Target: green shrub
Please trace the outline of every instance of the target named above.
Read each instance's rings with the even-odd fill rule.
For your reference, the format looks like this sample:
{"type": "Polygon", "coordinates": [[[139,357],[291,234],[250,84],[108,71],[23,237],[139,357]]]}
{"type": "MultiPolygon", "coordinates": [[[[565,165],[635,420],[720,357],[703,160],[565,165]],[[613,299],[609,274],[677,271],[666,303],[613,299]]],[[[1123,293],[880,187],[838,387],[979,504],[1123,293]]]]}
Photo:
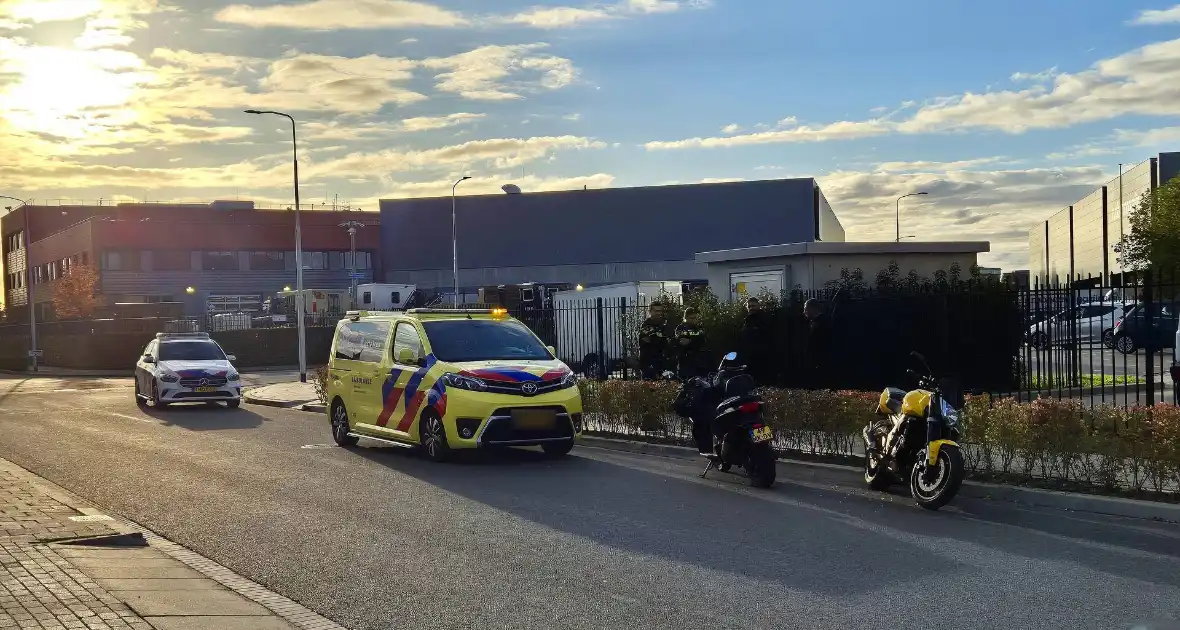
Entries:
{"type": "MultiPolygon", "coordinates": [[[[1180,498],[1180,408],[1163,404],[1148,408],[1086,407],[1073,400],[1040,399],[1029,403],[986,396],[969,397],[960,421],[967,467],[975,477],[1022,483],[1054,482],[1060,487],[1169,494],[1180,498]]],[[[815,456],[858,457],[862,454],[860,434],[864,426],[874,419],[878,392],[762,388],[766,421],[776,429],[776,448],[815,456]]],[[[633,439],[655,433],[667,441],[689,443],[688,422],[672,414],[671,407],[679,386],[676,382],[610,381],[583,381],[580,385],[589,432],[633,439]]]]}

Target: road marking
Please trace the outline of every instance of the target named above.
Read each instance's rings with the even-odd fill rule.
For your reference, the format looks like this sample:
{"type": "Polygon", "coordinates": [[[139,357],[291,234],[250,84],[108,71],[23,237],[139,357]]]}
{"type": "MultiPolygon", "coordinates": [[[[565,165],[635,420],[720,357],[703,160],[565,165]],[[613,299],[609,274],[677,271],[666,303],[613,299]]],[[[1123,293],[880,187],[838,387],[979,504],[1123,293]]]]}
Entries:
{"type": "Polygon", "coordinates": [[[336,448],[335,444],[308,444],[301,447],[303,449],[323,449],[336,448]]]}
{"type": "Polygon", "coordinates": [[[104,412],[110,415],[121,418],[126,419],[143,422],[151,423],[155,424],[155,420],[153,418],[142,416],[134,416],[126,414],[115,412],[104,412]]]}
{"type": "Polygon", "coordinates": [[[77,522],[98,522],[113,521],[114,519],[110,516],[103,514],[92,514],[94,515],[76,516],[69,517],[70,520],[77,522]]]}

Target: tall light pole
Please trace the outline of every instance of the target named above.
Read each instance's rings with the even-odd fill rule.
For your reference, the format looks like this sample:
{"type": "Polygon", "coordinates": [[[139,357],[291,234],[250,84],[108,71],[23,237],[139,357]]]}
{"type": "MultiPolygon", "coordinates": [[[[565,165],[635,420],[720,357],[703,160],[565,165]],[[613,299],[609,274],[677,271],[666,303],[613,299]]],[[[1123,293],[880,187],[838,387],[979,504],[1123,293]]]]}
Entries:
{"type": "Polygon", "coordinates": [[[456,189],[459,184],[471,178],[470,176],[464,176],[455,183],[452,188],[452,234],[453,256],[454,305],[458,307],[459,301],[459,284],[457,254],[457,231],[456,208],[456,189]]]}
{"type": "Polygon", "coordinates": [[[359,308],[359,299],[357,295],[357,284],[358,286],[356,259],[356,236],[358,229],[365,227],[364,223],[357,221],[347,221],[340,224],[337,226],[346,229],[350,237],[350,245],[351,267],[350,284],[354,308],[359,308]]]}
{"type": "Polygon", "coordinates": [[[29,353],[30,369],[34,372],[38,372],[37,359],[37,340],[35,307],[34,300],[33,277],[31,273],[32,258],[31,253],[31,224],[26,202],[18,198],[0,195],[1,198],[20,202],[24,213],[25,231],[25,280],[29,314],[30,336],[30,349],[29,353]]]}
{"type": "Polygon", "coordinates": [[[286,113],[266,110],[245,110],[245,113],[258,115],[266,114],[284,117],[290,120],[293,149],[293,170],[295,209],[295,240],[296,274],[296,296],[298,359],[301,382],[307,382],[307,373],[306,357],[303,270],[301,240],[300,211],[297,143],[296,134],[296,123],[293,117],[286,113]]]}
{"type": "Polygon", "coordinates": [[[897,199],[895,205],[895,215],[896,237],[895,242],[900,243],[901,239],[900,230],[900,200],[912,196],[928,195],[928,192],[917,192],[915,193],[910,193],[902,196],[897,199]]]}

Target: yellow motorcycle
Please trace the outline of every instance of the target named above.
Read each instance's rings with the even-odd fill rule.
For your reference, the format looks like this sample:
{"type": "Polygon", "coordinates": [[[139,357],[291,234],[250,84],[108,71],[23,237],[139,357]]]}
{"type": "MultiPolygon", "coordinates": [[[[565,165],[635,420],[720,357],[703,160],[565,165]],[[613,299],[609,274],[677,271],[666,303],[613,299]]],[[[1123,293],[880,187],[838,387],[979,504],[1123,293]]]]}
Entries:
{"type": "Polygon", "coordinates": [[[918,388],[909,392],[888,386],[881,395],[875,412],[882,417],[869,423],[862,432],[865,448],[864,478],[871,489],[884,490],[894,483],[908,479],[912,495],[919,506],[931,510],[937,510],[951,501],[960,488],[965,475],[964,459],[959,443],[959,418],[966,401],[961,389],[951,378],[936,379],[922,355],[914,351],[911,356],[923,364],[926,375],[919,375],[909,369],[908,374],[918,379],[918,388]]]}

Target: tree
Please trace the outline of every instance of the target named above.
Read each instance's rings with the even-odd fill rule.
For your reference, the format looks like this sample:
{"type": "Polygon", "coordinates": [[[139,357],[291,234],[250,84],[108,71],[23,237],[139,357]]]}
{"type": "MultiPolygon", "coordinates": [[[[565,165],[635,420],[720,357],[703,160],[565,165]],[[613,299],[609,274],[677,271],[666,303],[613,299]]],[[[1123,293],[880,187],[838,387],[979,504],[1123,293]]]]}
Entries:
{"type": "Polygon", "coordinates": [[[1140,270],[1151,268],[1164,272],[1170,272],[1180,267],[1180,175],[1154,190],[1146,192],[1129,215],[1130,233],[1122,238],[1116,249],[1120,264],[1127,270],[1140,270]]]}
{"type": "Polygon", "coordinates": [[[99,277],[97,272],[92,266],[79,264],[71,267],[64,277],[58,280],[54,293],[53,300],[54,308],[59,318],[83,318],[91,316],[96,310],[100,303],[96,291],[98,287],[99,277]]]}

